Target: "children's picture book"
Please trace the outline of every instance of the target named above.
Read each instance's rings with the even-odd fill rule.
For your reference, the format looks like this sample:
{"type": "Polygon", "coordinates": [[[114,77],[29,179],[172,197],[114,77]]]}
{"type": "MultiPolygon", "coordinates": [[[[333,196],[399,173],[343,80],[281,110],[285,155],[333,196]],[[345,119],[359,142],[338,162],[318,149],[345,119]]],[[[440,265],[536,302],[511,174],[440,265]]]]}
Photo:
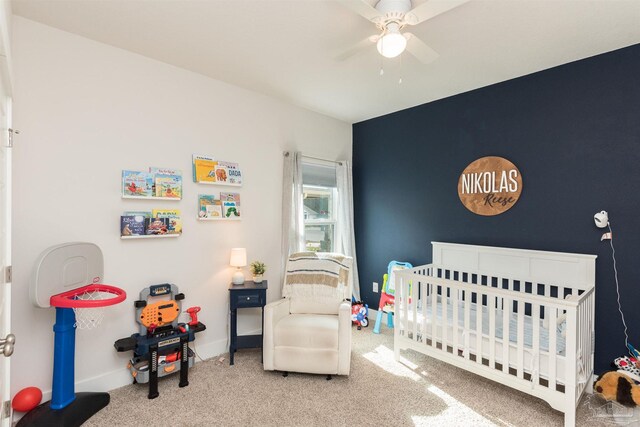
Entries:
{"type": "Polygon", "coordinates": [[[219,184],[227,184],[228,182],[228,171],[227,167],[226,167],[219,162],[218,162],[215,167],[215,177],[216,181],[215,182],[219,184]]]}
{"type": "Polygon", "coordinates": [[[182,177],[175,175],[155,175],[155,197],[182,198],[182,177]]]}
{"type": "Polygon", "coordinates": [[[140,215],[123,215],[120,222],[121,236],[137,236],[145,234],[145,217],[140,215]]]}
{"type": "Polygon", "coordinates": [[[216,162],[213,157],[210,156],[198,155],[193,154],[193,174],[194,182],[216,182],[215,170],[216,162]]]}
{"type": "Polygon", "coordinates": [[[153,196],[153,188],[154,184],[153,175],[147,172],[126,170],[122,170],[122,192],[123,196],[131,196],[148,197],[153,196]]]}
{"type": "Polygon", "coordinates": [[[169,218],[145,218],[145,235],[159,235],[168,234],[169,230],[169,218]]]}
{"type": "Polygon", "coordinates": [[[172,217],[168,218],[169,222],[168,226],[169,228],[169,234],[181,234],[182,232],[182,219],[179,217],[172,217]]]}
{"type": "Polygon", "coordinates": [[[206,206],[205,218],[215,218],[219,219],[223,218],[222,213],[223,213],[222,208],[222,204],[221,200],[217,199],[215,199],[212,204],[206,206]]]}
{"type": "MultiPolygon", "coordinates": [[[[225,183],[232,185],[242,185],[242,174],[240,169],[238,163],[229,162],[223,161],[219,161],[217,167],[225,170],[226,174],[226,178],[225,183]]],[[[216,172],[217,175],[217,169],[216,172]]]]}
{"type": "Polygon", "coordinates": [[[223,217],[229,219],[237,219],[241,217],[240,208],[240,193],[230,193],[220,192],[220,198],[222,202],[223,217]]]}
{"type": "Polygon", "coordinates": [[[178,234],[182,233],[182,222],[181,217],[180,210],[168,210],[154,209],[152,213],[152,217],[155,218],[168,219],[168,234],[178,234]]]}
{"type": "Polygon", "coordinates": [[[206,212],[206,207],[209,205],[213,205],[216,198],[214,195],[198,195],[198,207],[199,217],[204,217],[206,212]]]}
{"type": "Polygon", "coordinates": [[[148,172],[154,176],[154,196],[158,197],[175,198],[182,198],[182,172],[178,170],[169,168],[150,167],[148,172]]]}
{"type": "Polygon", "coordinates": [[[198,216],[203,219],[222,218],[222,205],[220,199],[213,195],[198,195],[198,216]]]}
{"type": "Polygon", "coordinates": [[[240,193],[221,192],[220,195],[220,199],[224,201],[230,201],[235,202],[239,207],[240,203],[240,193]]]}

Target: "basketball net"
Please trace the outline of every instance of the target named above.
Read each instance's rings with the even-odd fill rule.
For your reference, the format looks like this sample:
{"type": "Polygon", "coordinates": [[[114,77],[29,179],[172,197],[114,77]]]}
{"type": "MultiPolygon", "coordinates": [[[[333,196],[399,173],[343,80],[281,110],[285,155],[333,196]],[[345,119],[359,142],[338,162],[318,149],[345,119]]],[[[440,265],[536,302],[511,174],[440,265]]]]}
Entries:
{"type": "MultiPolygon", "coordinates": [[[[88,330],[96,328],[101,324],[105,314],[105,307],[85,308],[73,308],[76,319],[75,325],[77,329],[88,330]]],[[[82,300],[98,300],[111,299],[114,295],[111,293],[98,290],[90,290],[76,296],[75,299],[82,300]]]]}

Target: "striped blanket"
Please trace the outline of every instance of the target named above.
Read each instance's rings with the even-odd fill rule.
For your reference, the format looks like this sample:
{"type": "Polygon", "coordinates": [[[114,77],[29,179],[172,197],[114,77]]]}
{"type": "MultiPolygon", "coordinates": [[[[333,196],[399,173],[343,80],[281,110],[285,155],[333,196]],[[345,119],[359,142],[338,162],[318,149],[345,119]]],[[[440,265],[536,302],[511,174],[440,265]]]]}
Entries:
{"type": "Polygon", "coordinates": [[[298,252],[289,256],[283,290],[283,297],[293,297],[325,298],[341,300],[350,297],[349,278],[352,258],[340,254],[332,253],[298,252]]]}

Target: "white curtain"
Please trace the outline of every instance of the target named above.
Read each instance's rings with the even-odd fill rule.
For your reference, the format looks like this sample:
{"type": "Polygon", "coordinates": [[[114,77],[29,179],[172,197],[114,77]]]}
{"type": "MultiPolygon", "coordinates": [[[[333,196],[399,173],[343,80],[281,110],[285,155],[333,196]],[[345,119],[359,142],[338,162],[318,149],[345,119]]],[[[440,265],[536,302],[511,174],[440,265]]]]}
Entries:
{"type": "Polygon", "coordinates": [[[339,161],[336,167],[336,178],[338,194],[337,240],[338,246],[337,251],[353,258],[352,271],[351,277],[352,281],[352,294],[356,300],[360,301],[360,291],[356,256],[353,211],[353,193],[352,170],[350,161],[339,161]]]}
{"type": "Polygon", "coordinates": [[[284,152],[283,194],[282,236],[281,276],[283,280],[285,276],[286,262],[291,253],[302,251],[304,248],[304,222],[303,199],[302,158],[302,153],[298,152],[284,152]]]}

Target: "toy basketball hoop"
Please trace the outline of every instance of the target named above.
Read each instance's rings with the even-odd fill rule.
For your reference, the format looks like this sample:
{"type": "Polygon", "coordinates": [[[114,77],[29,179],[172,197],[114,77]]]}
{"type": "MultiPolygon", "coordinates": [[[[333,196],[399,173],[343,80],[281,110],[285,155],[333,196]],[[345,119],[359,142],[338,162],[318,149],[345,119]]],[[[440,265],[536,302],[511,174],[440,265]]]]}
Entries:
{"type": "Polygon", "coordinates": [[[50,297],[50,305],[59,308],[73,308],[75,315],[75,326],[79,329],[93,329],[100,325],[104,317],[105,312],[104,308],[124,301],[126,297],[126,293],[121,289],[110,285],[102,284],[91,284],[55,295],[50,297]]]}
{"type": "Polygon", "coordinates": [[[29,290],[30,298],[34,305],[41,308],[55,307],[54,341],[52,395],[51,401],[43,403],[28,413],[19,421],[18,426],[63,425],[80,425],[98,411],[108,405],[110,398],[108,393],[98,392],[87,392],[75,393],[74,369],[75,365],[75,329],[90,329],[98,326],[104,317],[104,308],[122,302],[126,297],[125,291],[114,286],[99,283],[103,276],[103,256],[99,247],[93,243],[75,242],[54,246],[44,251],[37,260],[35,271],[29,290]]]}

